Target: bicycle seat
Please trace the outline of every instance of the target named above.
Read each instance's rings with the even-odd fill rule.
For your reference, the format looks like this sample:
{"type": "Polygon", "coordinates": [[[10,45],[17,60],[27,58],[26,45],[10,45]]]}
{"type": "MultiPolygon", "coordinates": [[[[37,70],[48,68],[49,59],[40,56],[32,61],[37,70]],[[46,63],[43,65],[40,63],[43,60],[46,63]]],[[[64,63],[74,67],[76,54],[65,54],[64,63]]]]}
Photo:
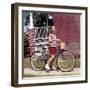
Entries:
{"type": "Polygon", "coordinates": [[[48,48],[43,47],[44,50],[48,48]]]}

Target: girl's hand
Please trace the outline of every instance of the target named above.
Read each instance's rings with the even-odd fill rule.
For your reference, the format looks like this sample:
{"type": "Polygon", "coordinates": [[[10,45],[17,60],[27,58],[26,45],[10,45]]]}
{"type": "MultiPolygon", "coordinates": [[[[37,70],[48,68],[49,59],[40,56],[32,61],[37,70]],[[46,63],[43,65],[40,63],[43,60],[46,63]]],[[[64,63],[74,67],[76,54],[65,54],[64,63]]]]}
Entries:
{"type": "Polygon", "coordinates": [[[60,42],[60,39],[56,39],[56,40],[60,42]]]}

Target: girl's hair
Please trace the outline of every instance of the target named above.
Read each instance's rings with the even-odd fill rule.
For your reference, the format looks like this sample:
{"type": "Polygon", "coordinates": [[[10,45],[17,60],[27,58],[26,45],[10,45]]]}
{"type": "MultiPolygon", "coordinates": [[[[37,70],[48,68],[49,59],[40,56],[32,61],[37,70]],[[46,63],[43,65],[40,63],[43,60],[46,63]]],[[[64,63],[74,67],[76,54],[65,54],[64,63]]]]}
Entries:
{"type": "Polygon", "coordinates": [[[49,33],[52,33],[53,32],[52,29],[53,26],[51,26],[50,28],[49,26],[49,31],[50,29],[49,33]]]}
{"type": "Polygon", "coordinates": [[[52,33],[52,27],[49,27],[49,33],[52,33]]]}

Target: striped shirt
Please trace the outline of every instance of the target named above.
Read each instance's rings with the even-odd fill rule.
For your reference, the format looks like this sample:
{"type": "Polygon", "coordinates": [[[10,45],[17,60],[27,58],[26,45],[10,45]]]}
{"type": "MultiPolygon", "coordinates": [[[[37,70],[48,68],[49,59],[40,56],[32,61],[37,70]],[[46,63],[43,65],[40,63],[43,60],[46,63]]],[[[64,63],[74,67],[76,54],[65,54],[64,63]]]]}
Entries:
{"type": "Polygon", "coordinates": [[[55,34],[50,34],[49,37],[49,46],[52,47],[56,47],[57,45],[57,41],[56,43],[57,39],[55,34]]]}

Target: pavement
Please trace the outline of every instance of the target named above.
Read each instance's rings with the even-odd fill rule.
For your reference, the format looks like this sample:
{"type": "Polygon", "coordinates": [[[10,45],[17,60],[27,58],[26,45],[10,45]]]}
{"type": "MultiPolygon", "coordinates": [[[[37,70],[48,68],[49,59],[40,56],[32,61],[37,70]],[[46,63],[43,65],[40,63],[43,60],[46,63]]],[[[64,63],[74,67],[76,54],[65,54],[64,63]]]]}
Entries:
{"type": "Polygon", "coordinates": [[[80,68],[74,68],[72,71],[68,72],[62,72],[61,70],[55,71],[55,70],[47,72],[44,70],[40,71],[36,71],[29,68],[24,68],[24,76],[27,77],[32,77],[30,76],[34,77],[38,77],[41,76],[39,77],[44,76],[62,76],[75,75],[80,75],[80,68]]]}

